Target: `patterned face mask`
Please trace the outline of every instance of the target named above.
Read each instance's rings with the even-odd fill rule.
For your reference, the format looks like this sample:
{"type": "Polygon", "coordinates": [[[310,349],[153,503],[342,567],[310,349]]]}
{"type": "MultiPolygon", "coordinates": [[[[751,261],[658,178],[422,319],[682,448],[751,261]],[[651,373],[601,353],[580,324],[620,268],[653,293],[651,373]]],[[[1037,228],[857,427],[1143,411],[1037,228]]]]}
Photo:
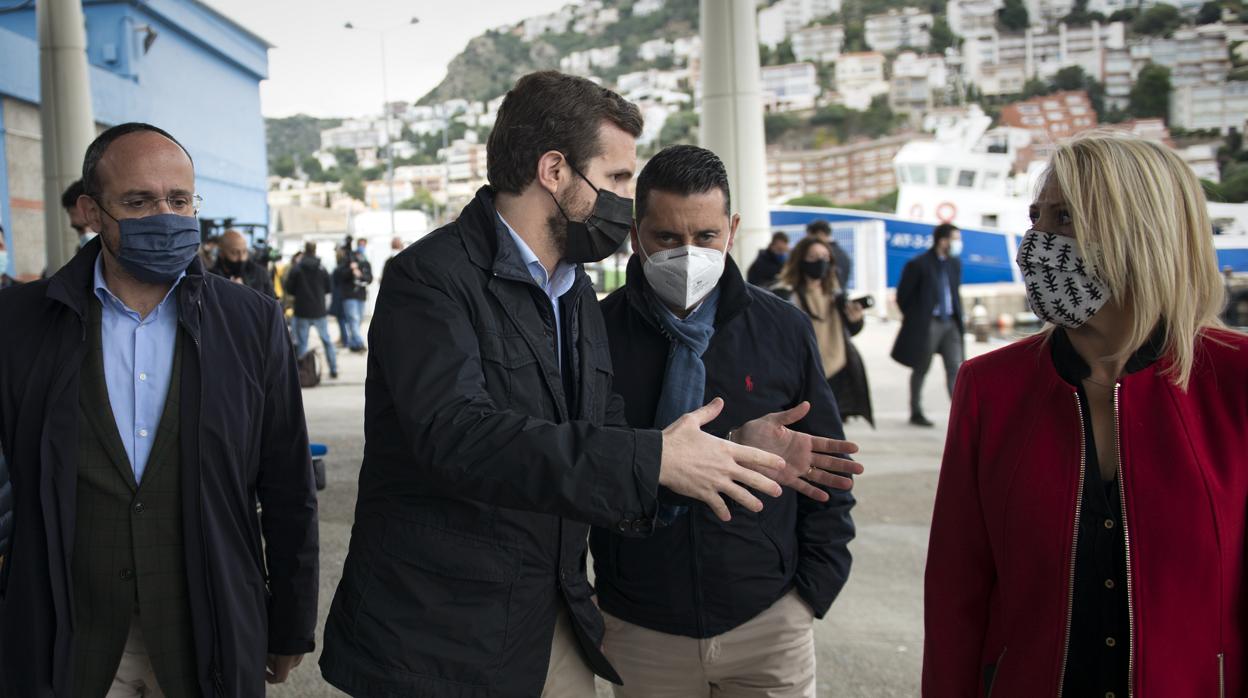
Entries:
{"type": "Polygon", "coordinates": [[[1044,321],[1072,329],[1080,327],[1105,305],[1110,297],[1109,287],[1097,276],[1095,266],[1079,254],[1078,247],[1074,239],[1032,229],[1024,235],[1017,254],[1017,263],[1021,270],[1027,293],[1033,312],[1044,321]]]}

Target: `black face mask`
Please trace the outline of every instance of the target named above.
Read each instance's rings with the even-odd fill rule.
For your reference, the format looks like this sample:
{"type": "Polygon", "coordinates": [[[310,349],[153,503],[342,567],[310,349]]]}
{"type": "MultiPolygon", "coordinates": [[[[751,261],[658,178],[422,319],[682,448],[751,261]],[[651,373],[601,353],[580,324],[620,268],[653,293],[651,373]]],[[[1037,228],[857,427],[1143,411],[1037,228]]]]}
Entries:
{"type": "Polygon", "coordinates": [[[243,272],[245,264],[245,261],[239,261],[237,262],[222,258],[218,261],[224,271],[232,277],[235,276],[241,276],[243,272]]]}
{"type": "Polygon", "coordinates": [[[819,260],[815,261],[802,261],[799,266],[803,274],[807,277],[814,280],[822,280],[827,274],[831,263],[827,260],[819,260]]]}
{"type": "Polygon", "coordinates": [[[596,192],[597,196],[593,210],[585,221],[574,221],[569,218],[553,195],[557,207],[567,222],[567,236],[564,260],[573,263],[589,263],[601,261],[619,249],[631,230],[633,209],[633,200],[618,196],[612,192],[596,188],[580,171],[571,167],[596,192]]]}

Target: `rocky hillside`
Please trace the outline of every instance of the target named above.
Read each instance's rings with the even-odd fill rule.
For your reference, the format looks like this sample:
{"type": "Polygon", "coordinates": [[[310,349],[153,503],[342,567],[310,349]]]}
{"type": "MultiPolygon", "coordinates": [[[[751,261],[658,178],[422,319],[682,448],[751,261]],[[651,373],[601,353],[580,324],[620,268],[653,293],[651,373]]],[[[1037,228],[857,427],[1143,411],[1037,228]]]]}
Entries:
{"type": "Polygon", "coordinates": [[[434,104],[455,98],[483,101],[502,95],[521,76],[534,70],[558,68],[560,58],[577,51],[617,45],[621,47],[619,65],[608,71],[597,71],[603,79],[612,80],[620,74],[655,66],[639,59],[636,51],[643,42],[657,38],[674,39],[698,33],[698,0],[667,0],[661,9],[642,16],[635,16],[632,11],[635,0],[603,0],[604,10],[618,9],[619,19],[595,32],[581,33],[570,30],[560,33],[548,32],[530,41],[525,40],[521,26],[508,30],[493,30],[471,40],[464,50],[450,62],[446,76],[440,84],[419,100],[418,104],[434,104]]]}

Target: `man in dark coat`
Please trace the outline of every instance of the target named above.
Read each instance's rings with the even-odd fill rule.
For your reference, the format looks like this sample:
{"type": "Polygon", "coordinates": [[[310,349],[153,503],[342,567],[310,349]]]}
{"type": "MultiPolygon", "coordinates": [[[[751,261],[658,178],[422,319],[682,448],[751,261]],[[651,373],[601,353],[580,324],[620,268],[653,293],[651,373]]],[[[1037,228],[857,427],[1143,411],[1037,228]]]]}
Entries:
{"type": "Polygon", "coordinates": [[[665,431],[625,428],[622,402],[611,391],[611,361],[602,317],[589,279],[578,264],[611,255],[627,234],[632,208],[625,196],[636,164],[635,141],[643,126],[638,108],[587,80],[548,71],[521,77],[503,102],[487,148],[489,182],[453,223],[434,232],[395,257],[383,279],[370,332],[369,370],[366,385],[366,440],[356,517],[343,576],[327,621],[321,668],[328,682],[354,696],[537,696],[579,698],[594,695],[593,673],[620,681],[600,651],[603,627],[584,568],[589,523],[639,537],[651,532],[660,486],[708,502],[727,515],[721,493],[758,512],[763,503],[733,481],[779,497],[779,485],[745,467],[784,468],[781,458],[710,436],[699,428],[723,407],[719,401],[685,416],[665,431]]]}
{"type": "Polygon", "coordinates": [[[932,249],[907,261],[897,287],[896,298],[903,320],[891,354],[893,359],[912,369],[910,384],[911,424],[924,427],[934,426],[922,412],[921,395],[924,381],[934,355],[939,353],[943,359],[948,393],[952,396],[958,370],[964,358],[964,327],[963,308],[960,296],[961,266],[959,258],[962,244],[960,230],[950,223],[943,223],[934,228],[932,249]]]}
{"type": "Polygon", "coordinates": [[[605,650],[625,681],[616,698],[656,696],[706,696],[715,685],[734,694],[794,698],[815,696],[814,618],[823,618],[848,578],[851,559],[848,544],[854,538],[852,480],[834,473],[861,473],[861,465],[823,454],[856,452],[857,447],[844,441],[835,400],[824,375],[810,322],[798,309],[773,294],[743,282],[737,266],[728,257],[740,216],[730,215],[728,175],[722,162],[711,151],[692,146],[671,146],[651,158],[637,180],[636,223],[626,285],[603,302],[616,388],[624,399],[630,426],[663,428],[674,403],[722,397],[727,407],[706,429],[768,451],[805,466],[801,477],[759,517],[734,507],[732,520],[723,522],[704,505],[694,503],[648,539],[627,538],[608,528],[593,528],[591,540],[599,602],[606,619],[605,650]],[[699,642],[723,648],[711,661],[698,649],[699,642]],[[665,259],[699,259],[669,267],[665,259]],[[697,345],[681,359],[686,344],[697,345]]]}
{"type": "Polygon", "coordinates": [[[261,698],[267,681],[282,681],[314,645],[318,580],[316,500],[300,391],[280,309],[275,302],[205,271],[196,253],[199,238],[191,158],[170,135],[148,124],[124,124],[103,132],[86,151],[80,207],[98,236],[51,278],[0,292],[0,325],[23,341],[0,343],[0,440],[10,469],[14,506],[14,540],[0,576],[0,697],[21,698],[103,695],[118,681],[155,694],[261,698]]]}
{"type": "Polygon", "coordinates": [[[747,271],[747,277],[748,283],[765,288],[770,288],[777,280],[786,262],[789,249],[789,240],[788,235],[780,231],[774,232],[770,244],[764,249],[759,251],[758,255],[747,271]]]}
{"type": "Polygon", "coordinates": [[[333,292],[339,296],[342,306],[339,325],[345,331],[344,338],[345,344],[349,350],[355,353],[361,353],[366,350],[365,342],[360,330],[365,305],[368,295],[368,288],[373,282],[372,267],[365,253],[364,240],[361,238],[359,249],[352,251],[348,244],[339,255],[338,264],[333,273],[333,292]]]}
{"type": "Polygon", "coordinates": [[[220,249],[216,266],[211,270],[213,273],[250,288],[271,298],[276,298],[271,276],[268,267],[254,261],[248,249],[245,237],[237,230],[228,230],[221,237],[219,245],[220,249]]]}
{"type": "Polygon", "coordinates": [[[309,351],[310,331],[315,328],[320,338],[330,369],[331,378],[339,377],[335,346],[330,336],[327,315],[326,296],[331,292],[331,277],[317,256],[315,242],[306,242],[302,258],[288,272],[283,284],[284,292],[294,297],[292,327],[295,339],[296,356],[301,358],[309,351]]]}

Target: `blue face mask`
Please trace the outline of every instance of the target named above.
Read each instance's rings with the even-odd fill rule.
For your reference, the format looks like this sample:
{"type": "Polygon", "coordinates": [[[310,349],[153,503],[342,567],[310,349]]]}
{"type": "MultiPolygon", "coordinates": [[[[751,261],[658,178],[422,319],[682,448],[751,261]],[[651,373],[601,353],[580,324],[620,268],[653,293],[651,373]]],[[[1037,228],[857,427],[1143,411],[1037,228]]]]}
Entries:
{"type": "Polygon", "coordinates": [[[117,221],[120,228],[120,245],[118,260],[128,273],[141,282],[152,284],[172,283],[188,268],[197,253],[201,236],[198,218],[169,213],[153,215],[141,218],[121,219],[117,221]]]}
{"type": "Polygon", "coordinates": [[[0,274],[7,274],[8,266],[8,254],[7,250],[0,250],[0,274]]]}

